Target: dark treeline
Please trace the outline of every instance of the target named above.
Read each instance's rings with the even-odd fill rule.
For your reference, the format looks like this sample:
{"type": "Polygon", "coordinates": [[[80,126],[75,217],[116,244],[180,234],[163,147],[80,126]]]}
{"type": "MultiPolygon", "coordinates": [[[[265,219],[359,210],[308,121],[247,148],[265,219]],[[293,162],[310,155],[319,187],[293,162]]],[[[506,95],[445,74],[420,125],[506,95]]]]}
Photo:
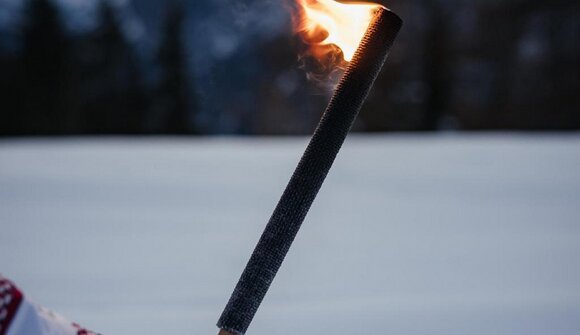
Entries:
{"type": "MultiPolygon", "coordinates": [[[[296,55],[302,46],[291,33],[289,14],[272,24],[271,34],[256,34],[249,30],[262,23],[252,21],[237,25],[244,18],[279,17],[267,12],[253,14],[252,7],[263,11],[261,1],[239,0],[234,7],[226,0],[166,1],[134,0],[128,4],[135,7],[149,31],[144,38],[151,47],[143,48],[127,37],[118,9],[106,0],[97,0],[96,23],[93,28],[75,32],[65,27],[66,18],[52,0],[26,0],[19,25],[11,33],[0,29],[0,135],[123,134],[203,134],[224,133],[249,134],[303,134],[311,132],[328,99],[328,92],[307,78],[296,55]],[[194,64],[205,64],[196,69],[194,64]]],[[[431,131],[443,129],[478,130],[580,130],[580,42],[580,6],[573,0],[508,0],[502,1],[406,0],[388,2],[392,9],[404,18],[405,24],[384,71],[362,112],[355,130],[370,132],[399,131],[431,131]]]]}
{"type": "Polygon", "coordinates": [[[371,131],[459,129],[468,130],[580,130],[580,65],[580,44],[577,39],[580,34],[580,6],[576,0],[504,0],[500,1],[480,0],[467,1],[455,0],[407,0],[392,2],[392,9],[405,18],[405,25],[387,66],[388,75],[380,77],[375,89],[389,94],[385,96],[377,95],[372,97],[362,114],[364,130],[371,131]]]}
{"type": "Polygon", "coordinates": [[[2,95],[0,114],[0,135],[116,134],[189,134],[197,131],[194,121],[196,110],[195,100],[189,87],[184,48],[181,33],[184,17],[180,1],[169,1],[165,14],[164,25],[152,65],[155,69],[153,79],[146,78],[141,59],[123,31],[116,9],[106,0],[98,2],[95,28],[87,32],[72,34],[66,30],[59,10],[51,0],[27,0],[18,34],[21,45],[15,50],[3,51],[0,55],[0,88],[2,95]]]}

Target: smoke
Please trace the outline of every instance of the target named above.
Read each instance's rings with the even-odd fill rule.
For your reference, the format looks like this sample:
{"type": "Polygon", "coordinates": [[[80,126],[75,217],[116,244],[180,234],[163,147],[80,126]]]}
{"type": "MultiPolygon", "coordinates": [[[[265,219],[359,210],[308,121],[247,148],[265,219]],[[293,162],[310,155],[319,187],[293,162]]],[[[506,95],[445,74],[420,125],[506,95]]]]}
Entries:
{"type": "Polygon", "coordinates": [[[342,51],[336,45],[330,44],[322,45],[317,43],[324,41],[328,36],[328,32],[322,29],[308,30],[303,28],[306,26],[302,23],[305,19],[303,10],[297,0],[287,0],[285,7],[290,14],[292,19],[292,31],[296,38],[297,43],[297,55],[299,67],[305,74],[306,78],[318,88],[321,94],[328,95],[332,93],[348,64],[344,59],[342,51]]]}
{"type": "Polygon", "coordinates": [[[316,84],[320,91],[314,93],[327,94],[333,90],[347,64],[343,59],[339,49],[334,46],[326,46],[314,47],[306,43],[293,29],[298,11],[296,0],[212,0],[211,2],[205,1],[199,1],[210,5],[203,7],[204,14],[194,18],[195,26],[191,28],[194,35],[192,50],[204,50],[203,54],[199,53],[195,54],[195,67],[199,69],[197,75],[203,76],[215,65],[235,57],[240,57],[245,54],[252,54],[252,50],[258,50],[263,45],[282,36],[294,36],[293,51],[296,58],[296,67],[302,71],[308,80],[316,84]]]}

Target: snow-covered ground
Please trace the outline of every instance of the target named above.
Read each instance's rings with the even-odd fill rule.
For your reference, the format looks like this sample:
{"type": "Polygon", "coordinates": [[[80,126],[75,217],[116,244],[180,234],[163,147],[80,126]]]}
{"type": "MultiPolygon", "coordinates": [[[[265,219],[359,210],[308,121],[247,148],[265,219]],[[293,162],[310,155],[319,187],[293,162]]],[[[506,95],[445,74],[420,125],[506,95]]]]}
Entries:
{"type": "MultiPolygon", "coordinates": [[[[327,334],[344,335],[367,334],[403,335],[580,334],[580,135],[481,135],[351,137],[342,151],[281,270],[250,329],[249,334],[327,334]]],[[[33,299],[86,326],[107,335],[154,334],[216,334],[214,325],[306,143],[306,139],[112,139],[18,140],[0,141],[0,272],[12,279],[33,299]]]]}

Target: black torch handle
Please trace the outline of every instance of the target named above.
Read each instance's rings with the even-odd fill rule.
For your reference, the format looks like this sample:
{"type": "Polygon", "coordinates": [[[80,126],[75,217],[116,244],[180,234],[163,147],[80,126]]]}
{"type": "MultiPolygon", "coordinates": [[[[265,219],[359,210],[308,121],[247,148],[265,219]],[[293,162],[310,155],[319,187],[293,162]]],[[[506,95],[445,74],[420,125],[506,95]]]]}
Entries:
{"type": "Polygon", "coordinates": [[[377,12],[353,58],[340,81],[328,106],[308,146],[269,221],[218,322],[218,327],[231,333],[240,335],[245,333],[287,253],[352,125],[385,61],[391,46],[402,24],[401,19],[389,10],[380,8],[377,12]]]}

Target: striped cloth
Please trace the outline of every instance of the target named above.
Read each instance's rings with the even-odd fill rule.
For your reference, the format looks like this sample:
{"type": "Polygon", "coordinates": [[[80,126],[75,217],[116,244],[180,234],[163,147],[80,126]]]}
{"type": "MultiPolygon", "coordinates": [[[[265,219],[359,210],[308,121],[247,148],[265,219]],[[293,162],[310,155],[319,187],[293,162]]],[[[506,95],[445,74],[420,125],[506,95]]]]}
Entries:
{"type": "Polygon", "coordinates": [[[95,333],[87,330],[74,323],[70,322],[63,317],[51,311],[32,302],[10,281],[0,275],[0,335],[98,335],[95,333]]]}

